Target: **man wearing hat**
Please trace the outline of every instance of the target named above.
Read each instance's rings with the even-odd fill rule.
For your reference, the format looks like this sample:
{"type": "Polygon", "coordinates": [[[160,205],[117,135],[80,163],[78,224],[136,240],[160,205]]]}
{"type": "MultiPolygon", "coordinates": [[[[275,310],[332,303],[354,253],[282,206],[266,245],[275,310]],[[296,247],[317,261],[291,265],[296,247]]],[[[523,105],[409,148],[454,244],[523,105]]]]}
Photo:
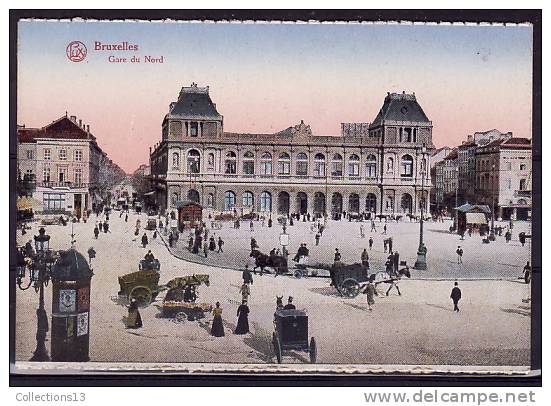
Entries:
{"type": "Polygon", "coordinates": [[[284,310],[292,310],[296,309],[296,306],[292,303],[293,299],[290,295],[288,298],[288,303],[284,306],[284,310]]]}

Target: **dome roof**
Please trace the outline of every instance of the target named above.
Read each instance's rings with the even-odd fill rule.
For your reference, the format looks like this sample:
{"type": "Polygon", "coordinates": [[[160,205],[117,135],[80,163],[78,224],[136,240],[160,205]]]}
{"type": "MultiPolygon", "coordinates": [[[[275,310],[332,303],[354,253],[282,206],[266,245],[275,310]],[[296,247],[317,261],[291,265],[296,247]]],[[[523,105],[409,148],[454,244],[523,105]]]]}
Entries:
{"type": "Polygon", "coordinates": [[[88,264],[84,256],[72,248],[66,251],[62,251],[59,258],[54,265],[52,271],[52,279],[64,281],[75,281],[88,280],[92,277],[93,273],[88,264]]]}

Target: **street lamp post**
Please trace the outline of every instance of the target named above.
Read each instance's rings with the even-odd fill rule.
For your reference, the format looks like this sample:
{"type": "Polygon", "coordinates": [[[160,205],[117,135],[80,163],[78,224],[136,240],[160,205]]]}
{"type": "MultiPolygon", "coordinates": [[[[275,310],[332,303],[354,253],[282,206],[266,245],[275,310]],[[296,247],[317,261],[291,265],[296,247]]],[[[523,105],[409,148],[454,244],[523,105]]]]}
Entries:
{"type": "Polygon", "coordinates": [[[491,223],[491,227],[490,234],[488,239],[491,241],[495,241],[494,227],[495,207],[494,185],[495,179],[494,173],[495,171],[495,164],[492,164],[492,174],[494,181],[492,181],[492,189],[490,192],[491,197],[492,201],[491,223]]]}
{"type": "MultiPolygon", "coordinates": [[[[415,263],[414,268],[420,270],[426,270],[427,268],[426,257],[427,249],[424,244],[423,237],[424,211],[425,200],[424,193],[424,182],[426,169],[423,163],[421,170],[421,193],[422,199],[420,224],[420,228],[419,245],[417,253],[417,259],[415,263]]],[[[422,149],[422,162],[424,162],[424,158],[426,151],[426,146],[427,145],[423,144],[422,149]]]]}
{"type": "Polygon", "coordinates": [[[459,233],[458,224],[458,209],[457,211],[458,204],[458,200],[459,180],[459,167],[457,167],[456,170],[456,184],[455,203],[455,228],[457,233],[459,233]]]}
{"type": "Polygon", "coordinates": [[[47,317],[44,304],[44,288],[48,285],[50,278],[52,265],[55,263],[55,257],[53,253],[49,248],[49,244],[50,236],[45,233],[45,229],[43,227],[39,229],[39,235],[34,237],[35,245],[35,250],[30,243],[29,243],[18,252],[17,271],[17,276],[16,280],[18,288],[22,290],[27,290],[33,285],[35,292],[39,293],[39,306],[36,311],[37,315],[37,319],[36,348],[30,361],[35,361],[42,362],[50,360],[45,344],[46,336],[49,329],[47,317]],[[24,281],[27,267],[29,270],[29,280],[25,287],[24,281]]]}

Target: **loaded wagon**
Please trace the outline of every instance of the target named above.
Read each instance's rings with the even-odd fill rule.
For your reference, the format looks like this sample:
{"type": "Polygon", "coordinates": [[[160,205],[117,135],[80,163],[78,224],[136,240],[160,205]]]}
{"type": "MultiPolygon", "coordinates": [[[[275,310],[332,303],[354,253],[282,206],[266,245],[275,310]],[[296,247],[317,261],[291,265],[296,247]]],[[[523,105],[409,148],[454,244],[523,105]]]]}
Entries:
{"type": "Polygon", "coordinates": [[[126,297],[129,301],[133,299],[138,303],[138,306],[143,307],[147,306],[154,300],[160,291],[159,282],[160,274],[152,268],[147,270],[142,270],[121,276],[118,279],[120,287],[119,296],[126,297]]]}
{"type": "Polygon", "coordinates": [[[314,336],[309,339],[308,332],[308,316],[304,311],[295,309],[291,310],[277,309],[274,315],[274,329],[272,341],[276,358],[278,363],[282,363],[282,357],[285,351],[300,351],[309,353],[310,362],[315,364],[317,356],[317,348],[314,336]]]}
{"type": "Polygon", "coordinates": [[[362,283],[365,283],[369,281],[368,268],[359,263],[347,265],[337,262],[330,268],[330,273],[332,284],[337,290],[341,296],[352,298],[356,297],[360,292],[362,288],[362,283]]]}

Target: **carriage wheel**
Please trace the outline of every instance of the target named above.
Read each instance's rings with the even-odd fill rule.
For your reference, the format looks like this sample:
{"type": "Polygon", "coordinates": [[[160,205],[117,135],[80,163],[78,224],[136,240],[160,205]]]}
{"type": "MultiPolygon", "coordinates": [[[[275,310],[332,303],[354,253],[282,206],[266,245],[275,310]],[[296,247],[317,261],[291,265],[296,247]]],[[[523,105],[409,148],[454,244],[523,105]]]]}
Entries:
{"type": "Polygon", "coordinates": [[[349,278],[351,279],[348,279],[344,280],[341,286],[341,290],[343,295],[350,298],[354,298],[359,294],[360,290],[360,286],[358,282],[354,279],[349,278]]]}
{"type": "Polygon", "coordinates": [[[129,300],[135,299],[139,307],[145,307],[149,305],[152,301],[152,293],[150,289],[146,287],[142,286],[137,287],[133,288],[129,295],[129,300]]]}
{"type": "Polygon", "coordinates": [[[310,341],[309,350],[310,362],[312,363],[316,363],[317,355],[317,347],[316,342],[314,337],[312,337],[310,341]]]}
{"type": "Polygon", "coordinates": [[[297,268],[294,272],[295,279],[296,278],[298,279],[302,278],[303,275],[302,270],[298,269],[297,268]]]}
{"type": "Polygon", "coordinates": [[[282,353],[280,341],[276,334],[274,332],[273,336],[273,340],[274,350],[277,360],[277,361],[280,365],[282,362],[282,353]]]}

